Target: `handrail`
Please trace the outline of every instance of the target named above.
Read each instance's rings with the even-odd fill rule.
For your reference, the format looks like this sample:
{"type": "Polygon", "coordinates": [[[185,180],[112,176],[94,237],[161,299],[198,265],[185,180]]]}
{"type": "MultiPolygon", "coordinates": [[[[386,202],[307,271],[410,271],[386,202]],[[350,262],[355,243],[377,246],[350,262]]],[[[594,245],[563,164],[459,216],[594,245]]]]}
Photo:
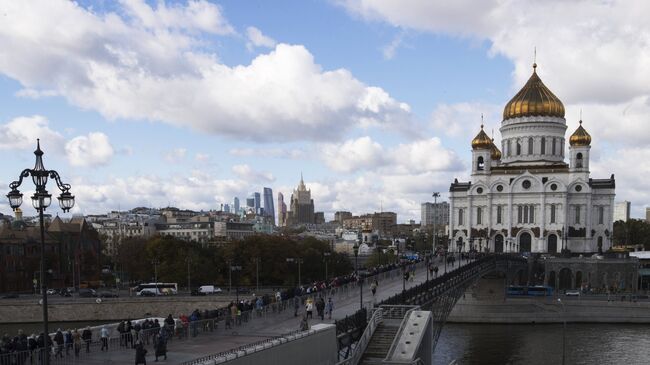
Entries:
{"type": "Polygon", "coordinates": [[[374,333],[377,327],[383,320],[383,312],[381,308],[376,308],[371,317],[365,329],[356,346],[353,350],[352,355],[346,359],[336,364],[338,365],[357,365],[366,349],[368,344],[374,333]]]}
{"type": "Polygon", "coordinates": [[[409,317],[412,312],[419,309],[419,306],[414,306],[414,307],[410,309],[405,313],[402,321],[398,330],[395,335],[385,359],[390,359],[394,353],[396,349],[398,342],[398,340],[403,332],[409,317]]]}

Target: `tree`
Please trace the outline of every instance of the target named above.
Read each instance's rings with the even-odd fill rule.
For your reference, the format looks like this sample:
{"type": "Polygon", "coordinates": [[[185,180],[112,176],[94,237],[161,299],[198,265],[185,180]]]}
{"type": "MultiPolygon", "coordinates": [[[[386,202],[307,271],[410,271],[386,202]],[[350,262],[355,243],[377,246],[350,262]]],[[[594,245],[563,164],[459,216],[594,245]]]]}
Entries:
{"type": "Polygon", "coordinates": [[[638,219],[630,219],[626,222],[620,220],[615,222],[614,221],[613,236],[612,238],[614,245],[643,245],[646,250],[650,249],[650,223],[644,220],[638,219]]]}

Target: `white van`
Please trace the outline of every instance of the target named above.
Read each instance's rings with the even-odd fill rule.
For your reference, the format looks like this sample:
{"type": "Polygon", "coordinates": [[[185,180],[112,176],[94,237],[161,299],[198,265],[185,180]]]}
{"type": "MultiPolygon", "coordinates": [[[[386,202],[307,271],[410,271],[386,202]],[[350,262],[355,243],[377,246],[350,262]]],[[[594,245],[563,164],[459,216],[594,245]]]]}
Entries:
{"type": "Polygon", "coordinates": [[[213,285],[203,285],[205,286],[200,286],[198,289],[198,293],[202,294],[203,295],[209,295],[219,293],[222,291],[220,288],[216,287],[213,285]]]}

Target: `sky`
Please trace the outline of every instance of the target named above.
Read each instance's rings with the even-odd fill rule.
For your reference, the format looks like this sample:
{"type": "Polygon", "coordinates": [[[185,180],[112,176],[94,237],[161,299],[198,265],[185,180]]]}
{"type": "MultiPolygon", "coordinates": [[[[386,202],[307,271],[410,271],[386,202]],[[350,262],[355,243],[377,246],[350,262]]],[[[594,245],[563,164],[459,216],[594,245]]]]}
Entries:
{"type": "MultiPolygon", "coordinates": [[[[72,214],[94,214],[140,206],[210,210],[270,187],[288,198],[303,174],[318,211],[324,211],[328,221],[338,209],[358,214],[383,210],[397,212],[399,221],[420,220],[420,204],[431,200],[432,192],[440,192],[445,200],[452,179],[469,180],[471,141],[482,123],[498,144],[503,107],[531,75],[533,61],[542,80],[566,104],[567,136],[576,128],[582,112],[583,125],[592,136],[591,174],[594,179],[616,175],[616,201],[632,201],[632,215],[641,218],[650,202],[647,180],[650,174],[650,23],[650,1],[401,0],[151,1],[0,0],[0,153],[3,159],[0,186],[8,186],[24,168],[33,167],[36,139],[40,137],[46,168],[57,170],[77,198],[72,214]]],[[[21,190],[27,198],[33,188],[30,181],[21,190]]],[[[3,198],[0,213],[12,213],[3,198]]],[[[25,215],[35,213],[24,203],[25,215]]],[[[54,206],[49,213],[62,213],[54,206]]]]}

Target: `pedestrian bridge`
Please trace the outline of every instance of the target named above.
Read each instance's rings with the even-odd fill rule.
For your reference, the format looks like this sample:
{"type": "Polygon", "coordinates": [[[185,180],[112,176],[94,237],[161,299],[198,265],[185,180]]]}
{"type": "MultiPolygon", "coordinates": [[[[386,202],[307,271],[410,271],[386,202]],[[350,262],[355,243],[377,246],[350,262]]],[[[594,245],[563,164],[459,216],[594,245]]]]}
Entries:
{"type": "MultiPolygon", "coordinates": [[[[339,346],[339,355],[344,359],[338,363],[344,365],[362,364],[366,365],[413,364],[431,364],[434,351],[443,326],[454,305],[469,286],[488,273],[502,270],[507,276],[526,267],[528,262],[525,258],[509,255],[486,255],[454,270],[403,291],[383,301],[373,308],[363,331],[356,342],[354,338],[355,332],[359,333],[360,329],[348,328],[338,336],[339,346]]],[[[362,317],[367,312],[359,311],[357,317],[362,317]]],[[[359,318],[355,322],[361,322],[359,318]]]]}

